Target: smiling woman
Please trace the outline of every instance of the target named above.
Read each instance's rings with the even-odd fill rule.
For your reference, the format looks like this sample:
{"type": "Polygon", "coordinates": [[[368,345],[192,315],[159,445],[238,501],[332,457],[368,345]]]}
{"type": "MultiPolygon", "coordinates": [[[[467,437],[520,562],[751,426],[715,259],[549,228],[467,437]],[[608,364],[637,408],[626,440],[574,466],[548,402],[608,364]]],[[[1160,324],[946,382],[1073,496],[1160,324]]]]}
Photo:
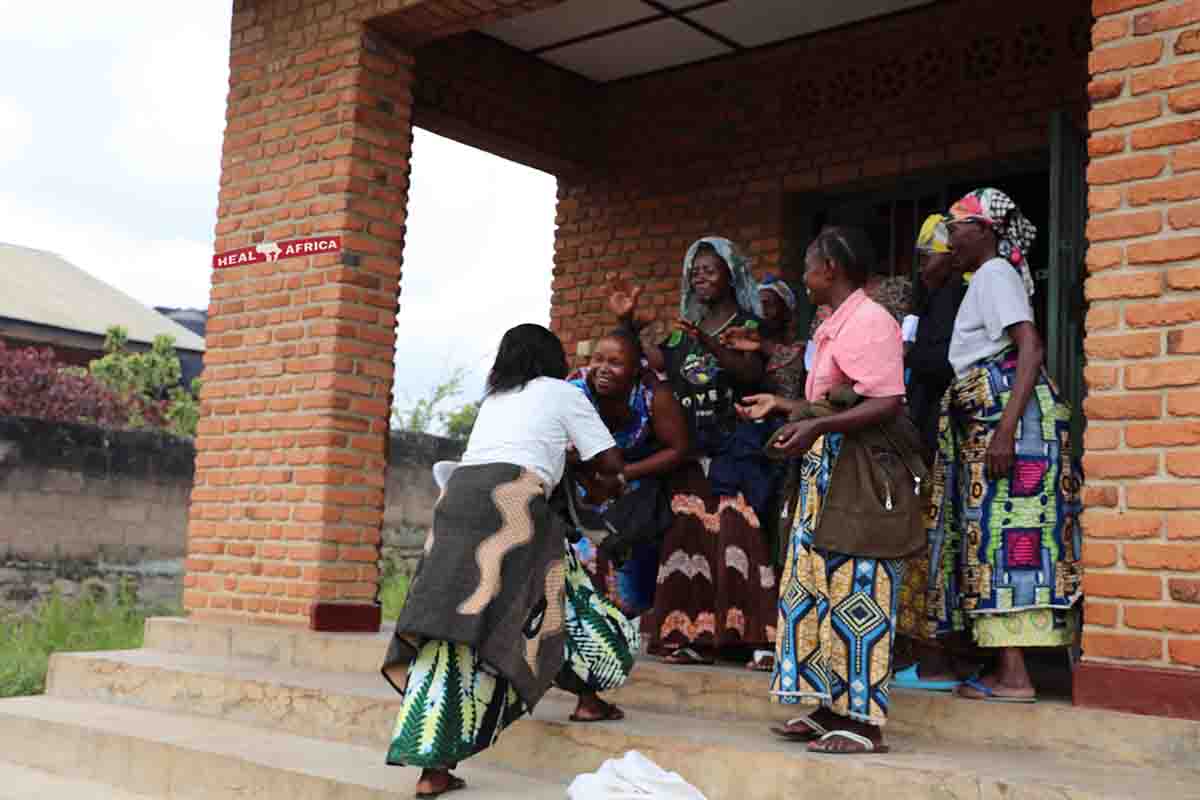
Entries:
{"type": "MultiPolygon", "coordinates": [[[[739,659],[775,640],[777,577],[760,524],[767,509],[775,471],[760,450],[766,437],[766,426],[738,419],[735,409],[741,398],[758,390],[765,368],[760,353],[738,351],[722,340],[722,333],[732,328],[758,330],[762,302],[744,256],[730,239],[707,237],[693,243],[684,256],[679,322],[668,339],[645,353],[650,366],[664,374],[689,423],[693,459],[672,480],[672,508],[677,522],[663,540],[655,605],[656,636],[651,647],[675,664],[709,663],[719,654],[739,659]]],[[[640,290],[620,288],[609,301],[617,315],[631,324],[640,290]]]]}

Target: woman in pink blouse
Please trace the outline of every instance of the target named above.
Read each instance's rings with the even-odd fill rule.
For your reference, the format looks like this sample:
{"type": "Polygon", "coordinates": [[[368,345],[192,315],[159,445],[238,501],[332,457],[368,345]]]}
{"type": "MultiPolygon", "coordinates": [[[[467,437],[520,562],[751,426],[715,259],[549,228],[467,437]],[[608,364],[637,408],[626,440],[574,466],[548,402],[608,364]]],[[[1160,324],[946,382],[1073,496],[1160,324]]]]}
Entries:
{"type": "MultiPolygon", "coordinates": [[[[861,400],[847,410],[826,417],[789,422],[770,445],[789,457],[803,459],[801,482],[781,588],[775,666],[771,688],[773,699],[782,704],[820,705],[811,715],[794,719],[774,732],[790,740],[807,742],[811,752],[855,754],[886,751],[880,727],[886,722],[898,593],[904,560],[875,559],[814,548],[813,533],[844,434],[892,420],[903,412],[903,346],[900,328],[893,317],[863,291],[874,258],[867,234],[855,228],[832,227],[821,232],[806,253],[805,282],[812,301],[835,309],[814,335],[815,353],[806,388],[807,401],[827,400],[832,389],[849,386],[861,400]]],[[[798,411],[801,404],[768,394],[745,398],[741,413],[750,418],[798,411]]]]}

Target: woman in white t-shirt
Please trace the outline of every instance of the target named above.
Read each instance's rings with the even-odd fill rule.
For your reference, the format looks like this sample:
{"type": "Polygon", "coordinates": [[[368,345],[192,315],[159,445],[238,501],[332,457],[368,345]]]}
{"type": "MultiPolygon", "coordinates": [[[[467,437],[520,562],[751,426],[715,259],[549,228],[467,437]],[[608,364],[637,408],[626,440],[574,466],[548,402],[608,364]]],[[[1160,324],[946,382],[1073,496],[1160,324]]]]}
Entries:
{"type": "Polygon", "coordinates": [[[968,699],[1033,703],[1036,693],[1025,667],[1024,648],[1071,646],[1078,626],[1076,603],[1080,596],[1080,474],[1074,465],[1069,435],[1071,415],[1043,368],[1044,346],[1034,324],[1030,300],[1034,285],[1026,258],[1037,232],[1006,194],[991,188],[972,192],[953,206],[947,224],[957,269],[975,273],[956,317],[948,355],[956,377],[943,401],[929,537],[930,573],[926,624],[931,635],[944,636],[969,630],[978,646],[999,650],[995,670],[961,685],[957,694],[968,699]]]}
{"type": "Polygon", "coordinates": [[[574,448],[598,491],[618,492],[623,483],[624,461],[614,439],[585,395],[565,380],[569,368],[560,340],[545,327],[529,324],[510,329],[502,339],[489,377],[487,391],[461,463],[448,478],[435,509],[434,522],[382,671],[404,698],[387,756],[388,764],[423,767],[416,796],[433,797],[466,785],[449,771],[461,761],[492,745],[507,726],[533,709],[564,668],[587,671],[581,677],[603,690],[619,687],[632,667],[632,654],[622,642],[636,641],[637,632],[614,607],[609,615],[599,605],[606,601],[578,590],[591,584],[566,547],[567,524],[549,507],[549,497],[563,476],[568,446],[574,448]],[[567,659],[567,639],[598,638],[600,645],[587,648],[589,664],[567,659]]]}

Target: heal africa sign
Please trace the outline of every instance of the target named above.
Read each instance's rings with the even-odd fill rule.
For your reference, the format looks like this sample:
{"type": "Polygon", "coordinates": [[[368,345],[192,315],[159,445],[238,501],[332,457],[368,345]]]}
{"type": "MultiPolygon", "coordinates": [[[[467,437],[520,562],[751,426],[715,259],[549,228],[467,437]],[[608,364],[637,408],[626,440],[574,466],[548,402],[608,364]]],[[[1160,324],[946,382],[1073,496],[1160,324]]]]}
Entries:
{"type": "Polygon", "coordinates": [[[325,236],[281,242],[269,242],[216,254],[213,258],[213,268],[217,269],[263,263],[271,263],[283,259],[336,252],[340,250],[341,241],[339,236],[325,236]]]}

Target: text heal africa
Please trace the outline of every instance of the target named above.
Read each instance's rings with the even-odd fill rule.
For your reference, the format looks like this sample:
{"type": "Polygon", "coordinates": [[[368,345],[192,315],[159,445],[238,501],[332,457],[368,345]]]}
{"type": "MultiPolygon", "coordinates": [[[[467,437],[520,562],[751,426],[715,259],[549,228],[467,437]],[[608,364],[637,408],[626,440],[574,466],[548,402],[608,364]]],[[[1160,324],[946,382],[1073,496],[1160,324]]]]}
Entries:
{"type": "Polygon", "coordinates": [[[340,250],[340,236],[327,236],[281,242],[266,242],[253,246],[216,254],[213,258],[213,265],[215,269],[262,263],[270,263],[281,259],[330,253],[340,250]]]}

